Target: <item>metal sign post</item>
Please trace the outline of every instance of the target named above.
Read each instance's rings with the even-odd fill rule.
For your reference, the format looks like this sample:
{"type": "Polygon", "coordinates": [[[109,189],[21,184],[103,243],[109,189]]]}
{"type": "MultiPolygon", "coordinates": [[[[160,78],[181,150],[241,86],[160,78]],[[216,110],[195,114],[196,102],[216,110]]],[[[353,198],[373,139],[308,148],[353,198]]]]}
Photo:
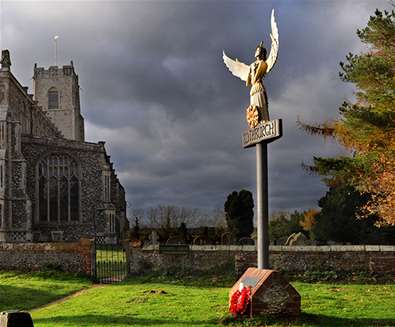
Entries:
{"type": "Polygon", "coordinates": [[[280,119],[265,122],[253,129],[250,129],[243,133],[242,139],[244,148],[255,146],[256,148],[256,164],[257,178],[256,183],[257,187],[256,198],[256,205],[257,247],[257,267],[260,269],[270,269],[269,258],[268,210],[268,164],[267,147],[268,143],[280,138],[282,135],[282,120],[280,119]]]}

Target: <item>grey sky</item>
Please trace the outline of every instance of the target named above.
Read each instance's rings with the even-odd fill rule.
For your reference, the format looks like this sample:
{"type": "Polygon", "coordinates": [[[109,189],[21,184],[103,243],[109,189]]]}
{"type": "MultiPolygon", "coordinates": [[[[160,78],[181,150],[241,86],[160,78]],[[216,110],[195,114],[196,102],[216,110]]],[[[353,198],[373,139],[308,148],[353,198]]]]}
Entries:
{"type": "Polygon", "coordinates": [[[314,208],[326,189],[318,177],[310,176],[301,169],[301,162],[311,162],[312,155],[331,155],[343,151],[332,141],[309,136],[296,127],[297,116],[308,122],[320,122],[337,116],[337,109],[344,100],[352,97],[352,88],[338,80],[339,64],[348,52],[360,52],[363,48],[356,35],[356,29],[364,27],[375,8],[389,8],[388,1],[253,1],[149,1],[15,2],[1,1],[1,47],[10,49],[13,72],[22,83],[31,86],[32,65],[47,66],[54,64],[53,35],[59,35],[59,64],[65,64],[73,60],[80,78],[82,111],[85,118],[87,139],[93,141],[104,140],[126,191],[129,203],[134,207],[145,207],[162,203],[205,208],[222,207],[227,193],[243,188],[255,190],[255,151],[241,149],[241,133],[246,128],[244,109],[249,102],[248,89],[226,70],[221,57],[223,48],[231,56],[247,63],[252,62],[255,47],[262,39],[269,48],[270,11],[275,8],[280,34],[279,62],[264,82],[268,92],[270,118],[284,118],[284,137],[269,146],[270,206],[272,211],[314,208]]]}

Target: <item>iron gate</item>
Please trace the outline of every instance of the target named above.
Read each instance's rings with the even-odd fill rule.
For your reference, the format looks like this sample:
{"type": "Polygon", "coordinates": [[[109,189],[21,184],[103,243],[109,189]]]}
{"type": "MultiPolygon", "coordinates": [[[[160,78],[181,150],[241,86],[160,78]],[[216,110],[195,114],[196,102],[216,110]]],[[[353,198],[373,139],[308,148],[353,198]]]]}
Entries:
{"type": "Polygon", "coordinates": [[[126,252],[123,246],[119,244],[104,244],[96,240],[95,245],[95,269],[94,276],[95,282],[100,283],[106,284],[119,282],[123,280],[127,277],[128,273],[128,262],[126,252]]]}

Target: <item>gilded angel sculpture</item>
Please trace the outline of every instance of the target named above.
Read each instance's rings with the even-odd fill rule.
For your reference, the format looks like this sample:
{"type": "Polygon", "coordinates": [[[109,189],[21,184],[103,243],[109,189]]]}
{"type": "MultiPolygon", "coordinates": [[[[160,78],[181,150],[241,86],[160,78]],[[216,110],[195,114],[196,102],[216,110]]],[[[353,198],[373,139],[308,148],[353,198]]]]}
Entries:
{"type": "Polygon", "coordinates": [[[233,75],[246,82],[246,87],[251,87],[250,92],[250,104],[246,111],[247,122],[250,128],[254,128],[264,121],[268,121],[269,119],[267,95],[262,80],[267,73],[272,69],[277,59],[279,47],[279,36],[274,14],[274,10],[272,10],[271,17],[271,28],[272,32],[270,35],[272,44],[269,56],[267,57],[267,52],[262,42],[257,47],[255,53],[256,60],[252,64],[247,65],[237,60],[233,60],[226,56],[225,52],[223,52],[223,59],[225,64],[233,75]]]}

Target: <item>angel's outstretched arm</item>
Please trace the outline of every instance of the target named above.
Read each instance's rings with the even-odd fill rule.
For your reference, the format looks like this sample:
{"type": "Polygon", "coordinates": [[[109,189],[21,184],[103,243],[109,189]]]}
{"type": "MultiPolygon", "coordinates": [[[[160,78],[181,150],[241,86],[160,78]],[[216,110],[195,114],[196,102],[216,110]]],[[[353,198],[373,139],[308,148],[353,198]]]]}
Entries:
{"type": "Polygon", "coordinates": [[[250,67],[248,75],[246,82],[246,86],[249,87],[252,85],[251,80],[251,67],[250,67]]]}

